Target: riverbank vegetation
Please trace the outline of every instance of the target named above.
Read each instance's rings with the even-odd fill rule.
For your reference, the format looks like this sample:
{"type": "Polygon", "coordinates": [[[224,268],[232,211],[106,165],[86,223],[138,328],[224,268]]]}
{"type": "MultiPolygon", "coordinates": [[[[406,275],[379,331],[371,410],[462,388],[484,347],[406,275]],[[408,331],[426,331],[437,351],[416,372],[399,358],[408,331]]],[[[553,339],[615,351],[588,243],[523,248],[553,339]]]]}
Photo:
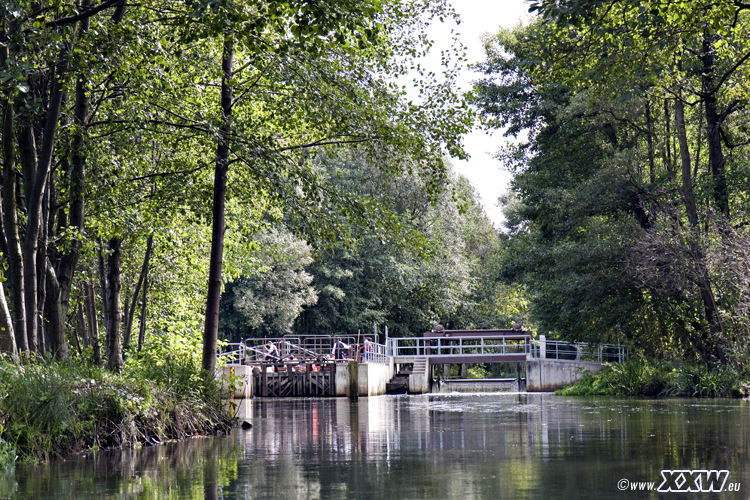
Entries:
{"type": "Polygon", "coordinates": [[[560,2],[530,2],[537,15],[530,24],[486,38],[488,58],[480,67],[485,76],[475,85],[475,101],[487,125],[520,139],[498,153],[514,175],[510,191],[503,197],[510,240],[503,255],[500,275],[509,282],[524,286],[538,331],[560,339],[627,344],[633,358],[645,358],[587,379],[583,387],[637,394],[728,395],[740,390],[734,379],[749,368],[750,232],[748,205],[750,172],[748,131],[750,94],[748,87],[750,11],[745,4],[729,1],[710,2],[612,1],[568,0],[560,2]],[[710,389],[718,379],[722,390],[710,389]]]}
{"type": "Polygon", "coordinates": [[[586,395],[639,396],[656,397],[750,397],[750,373],[740,371],[734,366],[718,365],[713,367],[688,365],[679,360],[655,362],[644,358],[632,358],[619,365],[613,365],[593,374],[586,374],[575,385],[555,392],[557,394],[569,396],[586,395]]]}
{"type": "Polygon", "coordinates": [[[232,422],[217,382],[200,376],[195,364],[175,358],[155,363],[142,358],[131,361],[134,367],[121,374],[112,372],[88,362],[34,363],[23,365],[5,361],[0,364],[0,428],[3,432],[0,444],[0,466],[7,467],[17,460],[42,461],[76,452],[121,446],[134,446],[158,444],[168,440],[230,431],[232,422]]]}

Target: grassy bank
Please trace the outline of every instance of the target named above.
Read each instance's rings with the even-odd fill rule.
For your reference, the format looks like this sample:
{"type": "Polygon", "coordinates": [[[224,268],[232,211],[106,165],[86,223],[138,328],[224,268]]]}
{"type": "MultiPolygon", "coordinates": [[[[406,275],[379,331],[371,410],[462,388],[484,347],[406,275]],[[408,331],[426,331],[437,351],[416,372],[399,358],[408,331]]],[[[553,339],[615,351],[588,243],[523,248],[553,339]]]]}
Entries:
{"type": "Polygon", "coordinates": [[[201,376],[191,364],[172,359],[161,363],[145,361],[130,363],[124,375],[114,374],[86,362],[58,363],[45,360],[23,366],[0,361],[0,467],[9,467],[17,460],[45,461],[50,458],[84,450],[110,447],[155,444],[166,440],[229,431],[230,418],[222,404],[216,382],[201,376]]]}
{"type": "Polygon", "coordinates": [[[747,397],[750,393],[750,372],[741,372],[729,366],[692,366],[676,361],[652,361],[641,358],[633,358],[620,365],[613,365],[593,374],[587,374],[575,385],[555,392],[560,395],[606,395],[629,396],[674,397],[747,397]]]}

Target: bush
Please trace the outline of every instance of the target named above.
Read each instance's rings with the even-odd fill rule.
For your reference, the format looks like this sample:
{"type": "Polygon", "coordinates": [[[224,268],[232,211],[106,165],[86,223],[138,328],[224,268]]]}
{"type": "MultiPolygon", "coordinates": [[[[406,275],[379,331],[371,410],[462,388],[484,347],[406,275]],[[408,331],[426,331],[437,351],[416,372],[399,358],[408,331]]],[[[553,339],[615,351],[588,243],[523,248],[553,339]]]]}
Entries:
{"type": "Polygon", "coordinates": [[[172,357],[157,368],[147,359],[143,361],[139,370],[130,369],[123,375],[110,373],[99,367],[83,362],[57,362],[45,361],[22,366],[0,361],[0,467],[17,453],[21,459],[36,461],[86,449],[141,444],[153,444],[166,440],[229,429],[230,418],[223,408],[215,382],[200,376],[200,371],[193,365],[189,367],[180,357],[172,357]]]}
{"type": "Polygon", "coordinates": [[[491,375],[489,371],[485,369],[481,366],[477,365],[478,366],[473,366],[468,368],[467,373],[469,379],[482,379],[489,378],[491,375]]]}
{"type": "Polygon", "coordinates": [[[680,362],[655,362],[640,358],[631,358],[620,364],[610,366],[594,374],[586,374],[574,385],[556,392],[561,395],[606,395],[629,396],[674,397],[744,397],[750,393],[750,374],[740,372],[729,366],[719,365],[711,367],[686,365],[680,362]]]}

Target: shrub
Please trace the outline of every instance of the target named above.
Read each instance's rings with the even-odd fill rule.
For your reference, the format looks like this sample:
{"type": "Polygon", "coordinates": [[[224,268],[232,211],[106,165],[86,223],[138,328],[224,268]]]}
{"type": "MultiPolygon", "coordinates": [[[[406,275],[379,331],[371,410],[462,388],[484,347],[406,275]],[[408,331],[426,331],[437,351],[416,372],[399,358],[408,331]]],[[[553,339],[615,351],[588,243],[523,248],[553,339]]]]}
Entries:
{"type": "Polygon", "coordinates": [[[562,395],[606,395],[629,396],[674,397],[741,397],[750,394],[749,375],[738,371],[730,366],[718,365],[710,367],[706,366],[690,366],[678,361],[653,362],[643,358],[631,358],[620,364],[610,366],[594,374],[586,374],[575,385],[556,392],[562,395]]]}
{"type": "Polygon", "coordinates": [[[24,460],[44,460],[70,452],[90,448],[157,443],[166,440],[229,429],[229,416],[223,409],[217,387],[213,381],[206,380],[194,365],[190,367],[178,357],[173,357],[158,369],[145,360],[140,370],[131,369],[121,376],[84,362],[56,362],[48,361],[21,366],[0,361],[0,467],[3,463],[3,457],[17,454],[24,460]]]}

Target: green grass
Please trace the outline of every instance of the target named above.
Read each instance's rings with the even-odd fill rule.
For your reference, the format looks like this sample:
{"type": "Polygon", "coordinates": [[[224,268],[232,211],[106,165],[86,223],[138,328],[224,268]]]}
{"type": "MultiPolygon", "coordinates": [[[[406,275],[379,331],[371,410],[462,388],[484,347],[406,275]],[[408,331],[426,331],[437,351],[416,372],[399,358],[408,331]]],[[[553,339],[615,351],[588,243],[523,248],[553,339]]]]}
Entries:
{"type": "Polygon", "coordinates": [[[608,367],[594,374],[586,374],[575,385],[555,392],[561,395],[606,395],[629,396],[674,397],[746,397],[750,392],[750,374],[740,372],[729,366],[694,366],[672,361],[653,362],[642,358],[631,358],[621,364],[608,367]]]}
{"type": "Polygon", "coordinates": [[[157,365],[144,361],[121,376],[84,362],[58,362],[39,360],[26,366],[0,361],[0,467],[7,467],[17,460],[41,461],[81,450],[154,443],[229,429],[230,418],[224,409],[215,381],[204,378],[195,367],[172,359],[157,365]]]}

